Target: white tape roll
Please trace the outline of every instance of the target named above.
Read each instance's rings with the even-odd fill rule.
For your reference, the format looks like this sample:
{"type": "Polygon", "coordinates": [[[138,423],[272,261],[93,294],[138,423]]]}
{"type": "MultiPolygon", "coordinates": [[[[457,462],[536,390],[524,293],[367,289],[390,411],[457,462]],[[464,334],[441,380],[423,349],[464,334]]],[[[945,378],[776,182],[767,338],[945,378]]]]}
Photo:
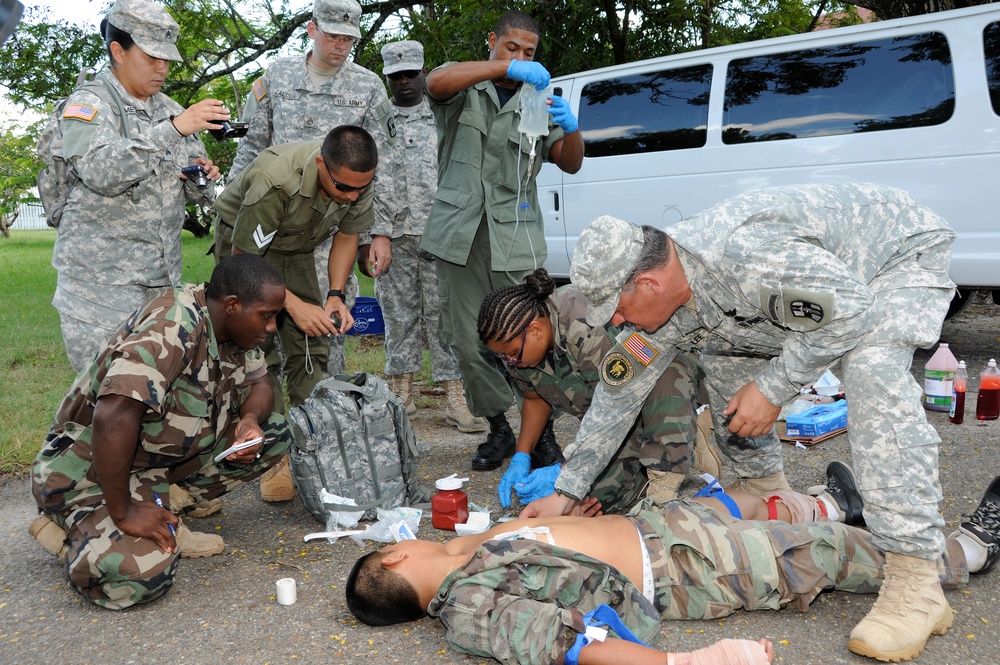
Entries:
{"type": "Polygon", "coordinates": [[[295,603],[297,599],[296,582],[294,578],[282,578],[277,581],[276,586],[276,596],[278,604],[286,605],[290,605],[295,603]]]}

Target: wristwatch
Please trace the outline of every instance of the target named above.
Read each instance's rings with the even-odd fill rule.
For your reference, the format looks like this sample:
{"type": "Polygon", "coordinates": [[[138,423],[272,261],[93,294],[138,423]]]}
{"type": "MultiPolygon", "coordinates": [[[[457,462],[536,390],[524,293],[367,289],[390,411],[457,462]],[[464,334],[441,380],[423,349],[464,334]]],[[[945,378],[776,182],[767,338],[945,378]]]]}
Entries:
{"type": "Polygon", "coordinates": [[[332,289],[327,292],[327,299],[333,297],[337,297],[346,302],[344,296],[345,295],[343,291],[339,289],[332,289]]]}

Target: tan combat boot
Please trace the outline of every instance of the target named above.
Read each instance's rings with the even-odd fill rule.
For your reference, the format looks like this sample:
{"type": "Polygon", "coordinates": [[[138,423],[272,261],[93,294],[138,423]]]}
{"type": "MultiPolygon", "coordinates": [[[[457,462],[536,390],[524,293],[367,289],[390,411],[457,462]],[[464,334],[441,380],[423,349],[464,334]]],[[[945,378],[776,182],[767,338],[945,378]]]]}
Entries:
{"type": "Polygon", "coordinates": [[[754,495],[766,498],[782,490],[790,491],[792,489],[789,485],[783,471],[779,471],[770,475],[760,478],[739,478],[726,489],[729,490],[741,490],[754,495]]]}
{"type": "Polygon", "coordinates": [[[651,469],[647,469],[648,485],[646,491],[646,496],[659,504],[665,503],[676,497],[677,491],[685,478],[685,474],[657,470],[651,469]]]}
{"type": "Polygon", "coordinates": [[[222,511],[223,505],[220,499],[204,499],[196,500],[183,488],[175,484],[170,484],[169,491],[170,511],[175,514],[195,518],[203,518],[222,511]]]}
{"type": "Polygon", "coordinates": [[[445,419],[447,423],[456,427],[460,432],[469,433],[487,431],[487,421],[483,418],[473,416],[468,408],[463,384],[461,380],[444,381],[445,386],[447,407],[445,413],[445,419]]]}
{"type": "Polygon", "coordinates": [[[199,558],[208,557],[222,553],[225,549],[225,543],[221,536],[211,534],[191,531],[180,521],[176,530],[175,538],[181,558],[199,558]]]}
{"type": "Polygon", "coordinates": [[[287,454],[281,460],[262,475],[260,484],[261,498],[268,502],[280,502],[289,501],[295,498],[296,492],[292,479],[287,454]]]}
{"type": "Polygon", "coordinates": [[[61,562],[65,562],[66,554],[68,547],[66,543],[66,534],[63,528],[46,516],[42,515],[35,519],[29,527],[29,533],[44,549],[57,556],[61,562]]]}
{"type": "Polygon", "coordinates": [[[416,413],[417,408],[413,399],[413,372],[408,374],[392,375],[387,375],[386,377],[390,390],[400,397],[401,400],[406,407],[406,412],[408,416],[412,416],[416,413]]]}
{"type": "Polygon", "coordinates": [[[950,606],[943,594],[935,561],[889,552],[886,557],[883,582],[874,606],[863,620],[852,630],[848,646],[853,653],[886,662],[910,661],[922,652],[930,635],[944,634],[950,629],[954,621],[950,606]]]}
{"type": "Polygon", "coordinates": [[[712,444],[714,437],[714,428],[709,407],[705,408],[699,415],[697,419],[693,455],[693,466],[699,474],[708,473],[717,479],[721,479],[722,467],[720,455],[712,444]]]}

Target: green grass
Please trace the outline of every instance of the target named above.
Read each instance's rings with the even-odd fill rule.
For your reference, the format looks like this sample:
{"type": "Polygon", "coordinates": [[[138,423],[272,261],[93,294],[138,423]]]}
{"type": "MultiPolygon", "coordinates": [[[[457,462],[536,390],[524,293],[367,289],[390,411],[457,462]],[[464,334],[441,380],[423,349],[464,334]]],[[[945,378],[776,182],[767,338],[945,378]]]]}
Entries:
{"type": "MultiPolygon", "coordinates": [[[[56,272],[50,264],[56,232],[52,230],[38,231],[15,231],[11,238],[0,240],[0,291],[2,298],[0,309],[0,474],[23,475],[43,443],[56,410],[74,378],[63,347],[58,312],[50,305],[56,282],[56,272]]],[[[381,336],[351,337],[347,339],[347,371],[382,374],[385,361],[381,336]]],[[[200,282],[209,280],[214,262],[206,253],[211,245],[211,238],[197,238],[184,231],[183,238],[183,281],[200,282]]],[[[370,296],[374,294],[373,280],[359,274],[361,294],[370,296]]],[[[425,351],[425,369],[417,379],[430,383],[427,355],[425,351]]]]}

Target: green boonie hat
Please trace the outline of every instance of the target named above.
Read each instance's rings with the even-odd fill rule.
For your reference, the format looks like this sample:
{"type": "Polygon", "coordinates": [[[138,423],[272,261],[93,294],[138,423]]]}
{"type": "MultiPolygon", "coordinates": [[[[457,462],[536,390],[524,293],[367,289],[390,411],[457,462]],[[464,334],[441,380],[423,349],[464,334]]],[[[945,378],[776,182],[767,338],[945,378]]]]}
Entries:
{"type": "Polygon", "coordinates": [[[313,21],[321,31],[329,34],[350,36],[356,39],[361,37],[359,26],[360,17],[362,12],[361,6],[353,0],[315,0],[313,12],[313,21]]]}
{"type": "Polygon", "coordinates": [[[410,40],[386,43],[381,49],[381,53],[384,63],[383,74],[388,75],[399,71],[416,70],[422,70],[424,65],[424,52],[421,42],[410,40]]]}
{"type": "Polygon", "coordinates": [[[176,46],[180,26],[162,7],[146,0],[116,0],[107,16],[107,22],[122,32],[127,33],[141,50],[148,55],[155,58],[180,62],[182,58],[176,46]]]}
{"type": "Polygon", "coordinates": [[[618,306],[621,290],[638,263],[644,243],[643,231],[640,227],[611,216],[604,215],[593,220],[580,235],[573,254],[570,272],[571,281],[588,300],[587,323],[593,327],[609,322],[618,306]]]}

